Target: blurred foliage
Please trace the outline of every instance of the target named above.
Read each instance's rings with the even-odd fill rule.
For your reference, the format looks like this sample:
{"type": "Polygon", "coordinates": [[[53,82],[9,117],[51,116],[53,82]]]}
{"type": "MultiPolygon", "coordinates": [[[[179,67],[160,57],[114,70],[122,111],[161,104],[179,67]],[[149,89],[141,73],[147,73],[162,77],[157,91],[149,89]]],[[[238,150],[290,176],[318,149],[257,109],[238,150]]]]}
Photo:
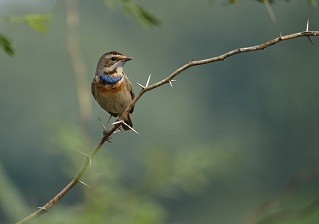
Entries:
{"type": "Polygon", "coordinates": [[[141,159],[145,169],[145,185],[140,189],[144,189],[143,192],[151,192],[154,194],[167,197],[175,197],[183,193],[190,194],[200,193],[210,183],[212,179],[220,176],[220,174],[227,176],[227,173],[231,173],[229,169],[235,164],[236,153],[233,149],[222,146],[205,146],[200,144],[195,147],[184,148],[179,150],[152,148],[142,150],[141,159]]]}
{"type": "MultiPolygon", "coordinates": [[[[317,7],[318,5],[318,0],[307,0],[309,4],[313,6],[313,7],[317,7]]],[[[291,0],[269,0],[267,1],[271,4],[278,2],[283,2],[281,1],[287,2],[291,2],[291,0]]],[[[229,3],[234,4],[238,3],[241,1],[239,0],[229,0],[229,3]]],[[[265,4],[266,1],[264,0],[256,0],[258,1],[264,4],[265,4]]]]}
{"type": "MultiPolygon", "coordinates": [[[[140,169],[139,178],[126,182],[124,174],[125,164],[109,151],[103,153],[103,148],[109,148],[111,143],[106,143],[102,148],[98,155],[92,160],[92,165],[87,171],[82,180],[92,188],[91,189],[79,184],[84,193],[85,197],[83,202],[79,202],[74,206],[65,207],[59,205],[57,209],[51,210],[44,217],[40,217],[34,220],[34,223],[63,223],[70,224],[75,223],[79,224],[83,223],[110,223],[143,224],[156,224],[167,223],[167,216],[168,212],[162,204],[160,198],[167,197],[171,199],[178,196],[182,192],[189,194],[199,193],[207,186],[212,178],[228,172],[229,166],[228,161],[234,159],[234,154],[227,149],[207,147],[185,148],[181,150],[176,150],[160,148],[148,148],[139,151],[140,162],[140,169]]],[[[62,154],[65,159],[65,166],[64,170],[71,179],[76,171],[84,160],[82,153],[87,154],[89,149],[94,147],[89,145],[84,135],[80,132],[78,128],[69,124],[58,125],[53,139],[57,147],[52,152],[62,154]]],[[[5,213],[14,211],[13,206],[10,211],[5,211],[5,213]]]]}
{"type": "MultiPolygon", "coordinates": [[[[116,2],[119,2],[125,13],[134,17],[138,19],[143,25],[152,26],[159,26],[161,22],[155,15],[146,9],[142,6],[136,3],[131,0],[103,0],[109,8],[115,8],[116,2]]],[[[51,19],[51,16],[46,14],[30,14],[23,17],[15,16],[10,16],[0,19],[0,21],[5,21],[13,23],[23,23],[29,26],[36,31],[43,34],[47,33],[49,28],[48,24],[51,19]]],[[[14,54],[14,50],[12,46],[12,43],[10,39],[1,34],[0,35],[0,46],[8,55],[13,56],[14,54]]]]}
{"type": "Polygon", "coordinates": [[[134,17],[138,19],[141,23],[141,24],[149,26],[159,26],[161,22],[160,21],[155,15],[146,9],[142,6],[138,4],[133,2],[133,0],[104,0],[104,1],[108,7],[114,9],[116,5],[116,2],[119,2],[125,13],[134,17]]]}
{"type": "MultiPolygon", "coordinates": [[[[1,18],[0,21],[5,22],[13,23],[24,24],[30,27],[37,32],[42,34],[46,34],[48,31],[49,27],[49,23],[51,19],[51,16],[46,14],[29,14],[22,17],[18,16],[10,16],[1,18]]],[[[0,34],[0,46],[8,55],[13,56],[15,52],[10,39],[6,37],[2,34],[0,34]]]]}
{"type": "Polygon", "coordinates": [[[318,0],[308,0],[308,1],[313,7],[317,7],[318,5],[318,0]]]}
{"type": "Polygon", "coordinates": [[[258,207],[250,218],[246,220],[245,224],[289,223],[289,224],[298,223],[309,224],[316,223],[319,217],[319,201],[317,187],[319,183],[319,174],[317,169],[312,170],[304,170],[301,172],[296,174],[280,193],[276,195],[271,199],[267,201],[258,207]]]}
{"type": "Polygon", "coordinates": [[[0,20],[3,21],[4,21],[12,23],[25,24],[30,27],[37,32],[41,33],[42,34],[46,34],[48,31],[49,27],[49,23],[51,19],[51,15],[45,14],[29,14],[22,17],[18,16],[12,16],[4,17],[0,20]]]}
{"type": "Polygon", "coordinates": [[[4,214],[11,220],[15,220],[17,216],[21,216],[22,217],[27,215],[29,211],[28,210],[27,204],[24,200],[23,196],[12,181],[8,177],[1,163],[0,164],[0,178],[1,182],[0,195],[0,207],[4,214]]]}
{"type": "MultiPolygon", "coordinates": [[[[287,2],[291,2],[291,0],[268,0],[268,1],[270,4],[278,2],[283,2],[281,1],[287,2]]],[[[317,6],[317,4],[318,0],[308,0],[309,4],[313,6],[317,6]]],[[[265,0],[256,0],[263,3],[265,3],[265,0]]],[[[236,2],[239,2],[239,0],[236,0],[236,2]]],[[[231,0],[229,0],[232,2],[235,2],[231,0]]]]}
{"type": "MultiPolygon", "coordinates": [[[[117,2],[119,2],[125,13],[134,17],[138,19],[143,25],[152,26],[160,26],[161,22],[155,15],[148,10],[142,6],[138,4],[133,2],[133,0],[104,0],[105,4],[110,8],[115,8],[117,2]]],[[[23,17],[13,16],[6,17],[0,20],[5,21],[16,23],[23,23],[29,26],[36,31],[45,35],[48,31],[48,23],[51,19],[51,15],[39,14],[31,14],[23,17]]],[[[12,56],[14,55],[14,51],[11,40],[0,33],[0,46],[8,55],[12,56]]],[[[310,4],[316,8],[318,4],[318,0],[308,0],[309,4],[310,4]]],[[[230,4],[234,4],[239,2],[239,0],[229,0],[230,4]]],[[[269,3],[275,3],[275,0],[269,0],[269,3]]],[[[263,3],[264,3],[264,0],[256,0],[263,3]]],[[[289,0],[284,1],[289,2],[289,0]]]]}
{"type": "MultiPolygon", "coordinates": [[[[265,5],[269,15],[271,19],[275,24],[276,20],[276,16],[272,9],[273,8],[269,5],[272,4],[273,4],[280,1],[290,2],[290,0],[256,0],[264,4],[265,5]]],[[[318,0],[308,0],[308,2],[311,6],[316,7],[317,7],[318,0]]],[[[234,4],[239,3],[240,0],[229,0],[230,4],[234,4]]]]}
{"type": "Polygon", "coordinates": [[[14,55],[14,51],[11,40],[2,34],[0,34],[0,46],[9,56],[13,56],[14,55]]]}
{"type": "MultiPolygon", "coordinates": [[[[315,7],[319,6],[318,5],[318,0],[308,0],[309,4],[315,7]]],[[[278,2],[292,2],[289,0],[268,0],[268,1],[270,4],[278,2]]],[[[240,0],[229,0],[230,5],[231,4],[235,4],[240,2],[240,0]]],[[[257,1],[262,3],[265,4],[265,0],[257,0],[257,1]]]]}

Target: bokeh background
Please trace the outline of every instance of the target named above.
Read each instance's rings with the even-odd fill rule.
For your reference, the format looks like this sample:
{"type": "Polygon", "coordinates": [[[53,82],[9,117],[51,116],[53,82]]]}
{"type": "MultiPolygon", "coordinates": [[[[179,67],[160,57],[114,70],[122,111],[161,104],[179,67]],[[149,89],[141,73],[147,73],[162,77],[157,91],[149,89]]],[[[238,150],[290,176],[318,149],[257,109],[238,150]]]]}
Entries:
{"type": "MultiPolygon", "coordinates": [[[[32,223],[103,223],[148,224],[273,223],[319,223],[318,193],[319,129],[319,73],[318,60],[319,56],[318,39],[313,37],[313,46],[306,37],[280,43],[263,51],[237,55],[224,61],[189,69],[178,76],[173,88],[168,85],[159,88],[143,96],[136,106],[133,116],[134,127],[139,133],[139,137],[132,132],[119,133],[113,136],[111,144],[105,144],[82,179],[93,189],[78,185],[55,207],[32,223]],[[263,203],[272,199],[266,207],[260,208],[263,203]],[[289,182],[292,190],[286,190],[289,182]]],[[[82,126],[74,72],[68,52],[66,16],[67,10],[65,1],[14,0],[8,1],[0,0],[0,17],[36,13],[43,13],[52,15],[48,33],[43,35],[20,23],[0,22],[0,31],[11,38],[16,52],[14,58],[0,51],[0,114],[0,223],[13,223],[43,205],[70,181],[82,164],[85,158],[77,151],[88,153],[99,141],[103,132],[98,117],[106,123],[108,116],[91,97],[92,111],[87,128],[82,126]]],[[[284,34],[302,31],[306,29],[306,21],[310,19],[310,30],[319,30],[319,8],[311,6],[308,1],[276,1],[271,5],[277,19],[274,24],[264,4],[257,1],[238,1],[236,5],[226,1],[169,1],[134,1],[150,12],[160,20],[160,26],[149,26],[139,22],[135,17],[125,13],[118,1],[79,1],[80,29],[80,48],[87,71],[88,90],[99,56],[110,50],[116,50],[136,59],[126,64],[125,69],[137,94],[139,87],[136,83],[145,83],[149,74],[153,74],[151,82],[159,81],[178,68],[192,59],[201,59],[216,56],[236,48],[255,45],[284,34]]]]}

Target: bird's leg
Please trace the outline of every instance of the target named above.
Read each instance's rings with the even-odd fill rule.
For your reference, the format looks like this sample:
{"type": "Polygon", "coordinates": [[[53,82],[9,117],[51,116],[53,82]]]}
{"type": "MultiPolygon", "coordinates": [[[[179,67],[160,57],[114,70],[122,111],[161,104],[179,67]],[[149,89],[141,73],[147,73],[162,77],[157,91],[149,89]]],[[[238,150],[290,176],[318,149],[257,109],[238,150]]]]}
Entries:
{"type": "Polygon", "coordinates": [[[106,127],[108,125],[112,116],[111,114],[106,124],[106,127]]]}

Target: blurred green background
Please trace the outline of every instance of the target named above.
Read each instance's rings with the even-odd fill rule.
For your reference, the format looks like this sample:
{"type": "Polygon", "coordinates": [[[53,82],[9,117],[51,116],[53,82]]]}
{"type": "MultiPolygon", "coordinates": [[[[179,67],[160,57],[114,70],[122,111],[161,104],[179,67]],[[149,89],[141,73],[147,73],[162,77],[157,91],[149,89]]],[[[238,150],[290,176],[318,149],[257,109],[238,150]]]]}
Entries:
{"type": "MultiPolygon", "coordinates": [[[[105,144],[82,179],[93,189],[78,185],[56,207],[31,223],[77,223],[174,224],[247,223],[273,223],[267,217],[282,211],[305,208],[308,213],[301,219],[290,214],[284,223],[319,223],[319,206],[306,207],[319,197],[317,173],[319,154],[319,95],[318,38],[313,38],[314,46],[305,37],[280,43],[263,51],[237,55],[222,62],[191,68],[178,76],[173,88],[167,85],[146,94],[137,104],[133,116],[133,121],[139,137],[132,132],[119,133],[113,136],[111,144],[105,144]],[[293,177],[302,171],[311,177],[298,179],[301,184],[281,201],[277,196],[293,177]],[[262,203],[274,197],[276,203],[260,213],[254,212],[262,203]]],[[[26,25],[0,22],[0,32],[11,39],[16,52],[13,58],[1,51],[0,102],[0,223],[13,223],[43,205],[68,183],[83,163],[84,157],[75,151],[87,153],[98,143],[103,131],[97,117],[106,122],[108,116],[91,97],[93,113],[90,117],[88,131],[84,132],[80,123],[78,99],[73,69],[67,51],[66,1],[10,1],[0,0],[0,16],[22,16],[33,13],[51,14],[52,18],[46,35],[39,34],[26,25]]],[[[311,6],[307,1],[277,1],[272,5],[276,18],[276,24],[272,21],[264,4],[257,1],[239,1],[236,5],[226,1],[169,1],[135,1],[161,21],[160,26],[150,27],[139,23],[137,19],[125,13],[117,1],[91,1],[79,1],[80,25],[80,46],[88,73],[87,80],[91,81],[99,57],[107,51],[116,50],[134,58],[125,68],[136,93],[140,90],[136,83],[145,83],[149,74],[153,74],[151,82],[159,81],[178,68],[192,59],[201,59],[216,56],[236,48],[256,45],[281,35],[305,30],[307,19],[310,19],[310,30],[319,30],[319,8],[311,6]]]]}

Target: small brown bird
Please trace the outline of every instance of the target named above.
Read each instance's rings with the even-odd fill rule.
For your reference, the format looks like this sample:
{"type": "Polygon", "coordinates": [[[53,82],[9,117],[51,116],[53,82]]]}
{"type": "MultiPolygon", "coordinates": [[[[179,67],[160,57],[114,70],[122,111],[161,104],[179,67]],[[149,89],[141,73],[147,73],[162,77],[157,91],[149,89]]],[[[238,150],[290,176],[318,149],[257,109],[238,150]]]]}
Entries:
{"type": "MultiPolygon", "coordinates": [[[[131,84],[128,78],[123,71],[123,67],[126,62],[134,59],[115,51],[111,51],[106,53],[100,58],[96,68],[96,72],[93,78],[91,85],[91,90],[94,97],[100,106],[112,116],[117,117],[121,117],[128,106],[132,101],[134,95],[131,84]]],[[[131,127],[133,127],[132,121],[129,114],[133,113],[134,107],[133,107],[127,116],[123,118],[124,122],[131,127]]],[[[123,130],[129,130],[130,128],[123,124],[122,125],[123,130]]]]}

